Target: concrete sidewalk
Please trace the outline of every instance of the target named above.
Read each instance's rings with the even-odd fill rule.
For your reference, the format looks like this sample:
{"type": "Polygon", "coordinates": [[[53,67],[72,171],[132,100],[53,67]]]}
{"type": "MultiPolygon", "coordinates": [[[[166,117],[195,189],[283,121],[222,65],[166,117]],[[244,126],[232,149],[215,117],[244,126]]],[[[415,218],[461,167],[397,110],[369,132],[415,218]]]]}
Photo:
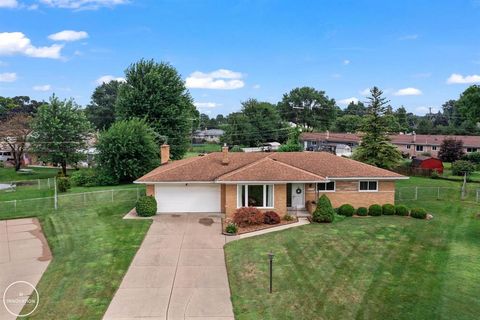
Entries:
{"type": "MultiPolygon", "coordinates": [[[[46,240],[42,233],[40,225],[37,219],[33,218],[5,220],[0,221],[0,294],[2,298],[5,291],[12,283],[20,281],[26,281],[35,287],[51,260],[52,256],[46,240]]],[[[29,285],[19,284],[15,284],[8,289],[6,295],[6,300],[12,300],[25,295],[30,295],[33,289],[29,285]]],[[[8,312],[2,300],[0,303],[0,319],[4,320],[13,319],[17,318],[9,312],[8,312]]],[[[9,310],[15,314],[19,314],[25,303],[7,303],[9,310]]],[[[45,297],[39,297],[41,302],[45,297]]]]}
{"type": "Polygon", "coordinates": [[[226,320],[234,319],[230,297],[230,293],[225,263],[223,248],[226,241],[225,236],[221,235],[221,220],[219,216],[194,214],[184,214],[180,215],[161,215],[154,217],[154,221],[126,274],[103,319],[193,319],[197,320],[208,319],[226,320]]]}

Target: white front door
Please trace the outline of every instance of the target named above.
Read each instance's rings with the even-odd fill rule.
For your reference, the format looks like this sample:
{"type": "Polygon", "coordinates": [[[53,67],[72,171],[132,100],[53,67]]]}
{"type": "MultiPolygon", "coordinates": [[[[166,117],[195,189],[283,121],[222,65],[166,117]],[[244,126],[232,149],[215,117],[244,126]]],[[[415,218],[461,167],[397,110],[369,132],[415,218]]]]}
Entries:
{"type": "Polygon", "coordinates": [[[304,184],[297,184],[293,183],[291,186],[291,194],[292,198],[291,200],[292,208],[298,209],[302,209],[305,208],[305,193],[304,184]]]}

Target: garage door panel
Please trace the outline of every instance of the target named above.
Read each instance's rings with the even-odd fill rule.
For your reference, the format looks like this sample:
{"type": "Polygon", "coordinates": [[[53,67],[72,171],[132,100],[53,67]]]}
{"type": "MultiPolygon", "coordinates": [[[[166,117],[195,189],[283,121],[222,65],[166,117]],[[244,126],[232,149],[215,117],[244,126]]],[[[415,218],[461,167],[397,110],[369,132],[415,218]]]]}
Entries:
{"type": "Polygon", "coordinates": [[[157,202],[157,211],[161,213],[176,212],[220,212],[220,196],[221,190],[220,185],[216,184],[157,184],[155,187],[155,195],[157,202]]]}

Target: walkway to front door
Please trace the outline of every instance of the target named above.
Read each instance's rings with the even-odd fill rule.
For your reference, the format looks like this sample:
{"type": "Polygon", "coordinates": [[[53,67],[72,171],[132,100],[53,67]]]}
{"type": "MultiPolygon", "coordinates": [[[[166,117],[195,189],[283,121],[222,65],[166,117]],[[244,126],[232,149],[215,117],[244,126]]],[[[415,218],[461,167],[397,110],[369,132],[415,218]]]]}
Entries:
{"type": "Polygon", "coordinates": [[[200,319],[233,320],[233,314],[223,249],[226,239],[221,233],[221,219],[217,216],[194,214],[183,214],[179,215],[162,215],[156,216],[143,242],[127,272],[103,319],[128,319],[143,318],[151,320],[158,319],[200,319]]]}

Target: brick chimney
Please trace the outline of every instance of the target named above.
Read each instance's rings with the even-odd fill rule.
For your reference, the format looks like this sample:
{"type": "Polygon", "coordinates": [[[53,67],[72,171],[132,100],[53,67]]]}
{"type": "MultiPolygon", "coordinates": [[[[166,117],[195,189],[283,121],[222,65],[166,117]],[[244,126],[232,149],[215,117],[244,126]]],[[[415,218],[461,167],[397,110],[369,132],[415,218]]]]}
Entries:
{"type": "Polygon", "coordinates": [[[222,165],[228,165],[229,163],[229,156],[228,158],[229,149],[227,145],[225,144],[222,148],[222,156],[223,154],[222,161],[222,165]]]}
{"type": "Polygon", "coordinates": [[[416,132],[414,131],[412,132],[413,136],[413,141],[415,144],[416,140],[416,132]]]}
{"type": "Polygon", "coordinates": [[[163,144],[161,147],[160,151],[160,155],[161,165],[164,165],[168,163],[170,159],[170,146],[167,144],[163,144]]]}
{"type": "Polygon", "coordinates": [[[328,141],[329,137],[329,130],[326,130],[326,138],[328,141]]]}

